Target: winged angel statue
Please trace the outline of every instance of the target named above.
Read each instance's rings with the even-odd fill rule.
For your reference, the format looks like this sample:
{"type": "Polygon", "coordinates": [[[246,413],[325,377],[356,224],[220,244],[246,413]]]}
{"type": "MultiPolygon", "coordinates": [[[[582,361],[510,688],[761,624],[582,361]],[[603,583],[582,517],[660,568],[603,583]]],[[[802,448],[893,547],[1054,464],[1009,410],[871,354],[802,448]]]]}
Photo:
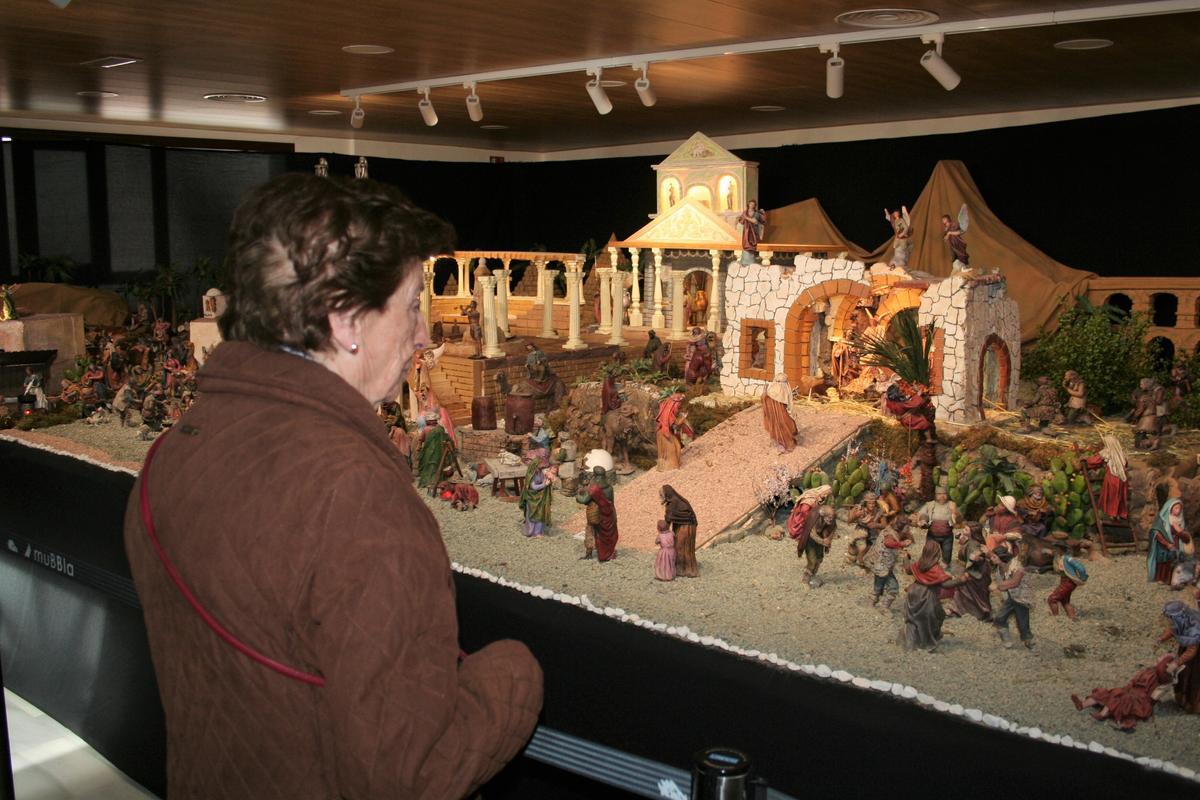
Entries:
{"type": "Polygon", "coordinates": [[[949,214],[943,214],[942,219],[944,237],[951,250],[954,271],[960,273],[970,270],[967,244],[963,237],[969,226],[968,206],[964,203],[958,212],[957,221],[953,220],[949,214]]]}

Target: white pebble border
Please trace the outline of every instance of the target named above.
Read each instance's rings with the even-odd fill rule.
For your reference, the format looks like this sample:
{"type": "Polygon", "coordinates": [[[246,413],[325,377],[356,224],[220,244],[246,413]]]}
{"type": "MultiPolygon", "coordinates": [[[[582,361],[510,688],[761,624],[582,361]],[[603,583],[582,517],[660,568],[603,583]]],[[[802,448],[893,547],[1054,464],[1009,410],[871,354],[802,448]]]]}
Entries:
{"type": "Polygon", "coordinates": [[[105,462],[77,453],[58,449],[44,444],[35,442],[8,434],[0,433],[0,440],[16,443],[28,447],[75,459],[110,471],[124,473],[136,477],[139,473],[135,470],[105,462]]]}
{"type": "Polygon", "coordinates": [[[988,727],[1044,741],[1055,745],[1089,751],[1156,769],[1200,783],[1200,776],[1195,770],[1155,758],[1137,757],[1094,741],[1087,742],[1075,740],[1069,735],[1050,734],[1037,727],[1019,726],[1003,717],[939,700],[910,686],[862,677],[824,664],[798,664],[773,653],[765,653],[755,649],[746,649],[718,638],[698,633],[685,625],[675,626],[649,620],[620,608],[596,606],[586,595],[573,596],[539,586],[529,586],[474,568],[452,562],[452,569],[456,572],[498,584],[544,600],[550,600],[579,607],[596,614],[616,619],[622,622],[749,658],[764,661],[784,669],[849,684],[861,689],[891,694],[899,698],[988,727]]]}
{"type": "MultiPolygon", "coordinates": [[[[848,672],[821,664],[798,664],[773,653],[764,653],[755,649],[746,649],[718,638],[694,632],[687,626],[670,626],[631,614],[620,608],[596,606],[586,595],[573,596],[539,586],[529,586],[477,569],[452,562],[452,569],[462,574],[481,579],[545,600],[551,600],[574,606],[633,625],[748,658],[768,662],[781,668],[852,685],[860,689],[888,693],[900,698],[989,727],[1044,741],[1056,745],[1084,750],[1128,761],[1200,783],[1200,774],[1191,768],[1177,766],[1172,762],[1144,756],[1137,757],[1095,741],[1087,742],[1074,740],[1070,735],[1051,734],[1036,727],[1020,726],[1002,717],[936,699],[909,686],[853,675],[848,672]]],[[[99,467],[136,476],[136,471],[6,434],[0,434],[0,440],[15,442],[25,446],[80,460],[99,467]]]]}

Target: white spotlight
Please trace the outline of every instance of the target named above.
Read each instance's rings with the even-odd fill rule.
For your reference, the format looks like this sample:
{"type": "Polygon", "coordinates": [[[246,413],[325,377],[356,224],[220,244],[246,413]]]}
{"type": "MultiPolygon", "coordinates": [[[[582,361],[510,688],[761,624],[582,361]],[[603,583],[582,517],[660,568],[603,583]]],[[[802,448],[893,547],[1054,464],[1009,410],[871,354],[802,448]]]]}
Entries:
{"type": "Polygon", "coordinates": [[[469,89],[470,92],[466,98],[466,105],[470,119],[475,122],[481,122],[484,117],[480,100],[476,92],[476,82],[464,83],[464,88],[469,89]]]}
{"type": "Polygon", "coordinates": [[[438,125],[438,117],[429,98],[430,89],[427,87],[421,87],[417,90],[424,94],[424,98],[418,102],[418,108],[425,124],[430,127],[438,125]]]}
{"type": "Polygon", "coordinates": [[[642,104],[646,107],[651,107],[655,105],[657,101],[656,94],[651,86],[647,76],[647,64],[638,64],[633,67],[642,71],[642,77],[636,80],[634,84],[642,104]]]}
{"type": "Polygon", "coordinates": [[[839,44],[823,44],[818,47],[822,53],[830,53],[831,57],[826,61],[826,95],[832,99],[837,99],[843,96],[844,86],[844,61],[840,56],[839,44]]]}
{"type": "Polygon", "coordinates": [[[355,108],[352,112],[350,118],[350,123],[353,129],[362,129],[365,119],[365,112],[361,107],[359,97],[355,97],[355,108]]]}
{"type": "Polygon", "coordinates": [[[942,58],[941,53],[944,37],[941,33],[926,35],[921,37],[923,43],[935,45],[935,49],[926,51],[920,59],[921,65],[948,91],[955,89],[961,81],[961,76],[942,58]]]}
{"type": "Polygon", "coordinates": [[[587,74],[593,76],[592,80],[588,81],[586,88],[589,95],[599,114],[605,115],[611,112],[613,108],[612,103],[601,84],[602,68],[588,69],[587,74]]]}

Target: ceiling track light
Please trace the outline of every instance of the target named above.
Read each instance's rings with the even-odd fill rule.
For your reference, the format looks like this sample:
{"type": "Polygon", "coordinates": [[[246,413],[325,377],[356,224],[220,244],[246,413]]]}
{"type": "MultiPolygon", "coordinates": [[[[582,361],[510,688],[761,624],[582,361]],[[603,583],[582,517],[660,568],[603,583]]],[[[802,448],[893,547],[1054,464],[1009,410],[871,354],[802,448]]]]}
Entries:
{"type": "Polygon", "coordinates": [[[601,67],[587,68],[587,74],[594,77],[585,86],[586,89],[598,113],[602,115],[606,115],[612,111],[613,107],[612,103],[604,89],[601,85],[602,73],[603,71],[601,67]]]}
{"type": "Polygon", "coordinates": [[[632,65],[635,70],[640,69],[642,73],[642,77],[636,80],[634,85],[641,101],[645,107],[653,107],[657,101],[656,93],[651,86],[647,75],[648,67],[646,63],[632,65]]]}
{"type": "Polygon", "coordinates": [[[423,99],[419,101],[418,106],[419,111],[426,126],[432,127],[438,125],[438,116],[429,98],[430,88],[426,86],[418,87],[418,91],[424,95],[423,99]]]}
{"type": "Polygon", "coordinates": [[[843,97],[844,87],[844,61],[840,56],[840,43],[833,43],[824,43],[819,45],[819,51],[823,53],[830,53],[831,57],[826,61],[826,95],[831,99],[837,99],[843,97]]]}
{"type": "Polygon", "coordinates": [[[925,44],[933,44],[936,48],[927,51],[923,54],[920,60],[921,65],[948,91],[955,89],[961,81],[961,77],[941,56],[944,40],[944,33],[938,33],[921,35],[921,41],[925,44]]]}
{"type": "Polygon", "coordinates": [[[481,122],[484,117],[480,100],[476,92],[476,82],[469,82],[464,84],[464,88],[469,90],[469,94],[466,98],[466,106],[470,119],[475,122],[481,122]]]}
{"type": "Polygon", "coordinates": [[[365,119],[365,112],[361,106],[361,98],[356,96],[355,99],[355,107],[350,116],[350,123],[352,128],[357,129],[362,129],[365,119]]]}

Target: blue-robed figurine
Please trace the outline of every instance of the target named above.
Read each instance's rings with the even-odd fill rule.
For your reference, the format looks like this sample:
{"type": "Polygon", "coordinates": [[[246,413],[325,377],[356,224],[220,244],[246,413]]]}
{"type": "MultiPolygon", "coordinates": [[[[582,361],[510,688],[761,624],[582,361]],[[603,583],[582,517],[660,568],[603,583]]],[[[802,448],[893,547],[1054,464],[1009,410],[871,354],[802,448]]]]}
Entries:
{"type": "Polygon", "coordinates": [[[1182,500],[1177,497],[1171,497],[1164,503],[1150,529],[1148,559],[1148,581],[1170,584],[1174,568],[1180,561],[1191,558],[1192,545],[1191,537],[1187,530],[1184,518],[1182,500]]]}

